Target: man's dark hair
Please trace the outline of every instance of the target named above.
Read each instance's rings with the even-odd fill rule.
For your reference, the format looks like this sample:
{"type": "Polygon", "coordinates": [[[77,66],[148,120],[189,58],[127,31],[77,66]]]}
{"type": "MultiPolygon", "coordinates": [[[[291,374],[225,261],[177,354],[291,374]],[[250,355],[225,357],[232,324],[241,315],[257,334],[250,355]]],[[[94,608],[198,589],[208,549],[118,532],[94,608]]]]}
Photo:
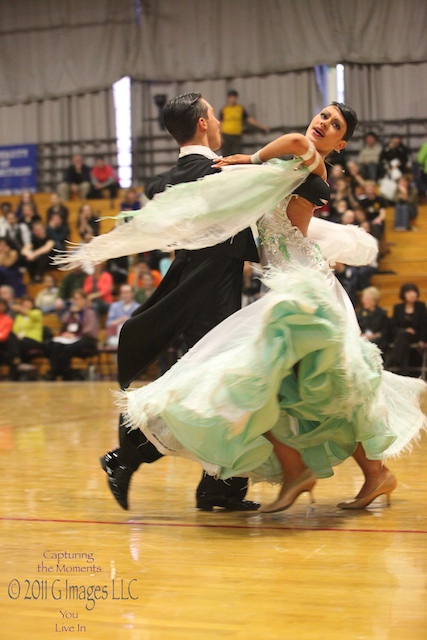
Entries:
{"type": "Polygon", "coordinates": [[[227,94],[228,98],[230,96],[238,97],[238,95],[239,95],[237,91],[233,89],[232,89],[228,91],[227,94]]]}
{"type": "Polygon", "coordinates": [[[348,141],[352,137],[358,122],[357,114],[352,108],[345,104],[333,101],[335,102],[330,103],[337,108],[338,108],[345,120],[347,127],[346,133],[343,137],[343,140],[348,141]]]}
{"type": "Polygon", "coordinates": [[[208,114],[208,108],[200,93],[190,93],[181,95],[170,100],[164,108],[163,115],[163,120],[167,129],[180,146],[187,143],[195,136],[197,124],[200,118],[207,118],[208,114]]]}

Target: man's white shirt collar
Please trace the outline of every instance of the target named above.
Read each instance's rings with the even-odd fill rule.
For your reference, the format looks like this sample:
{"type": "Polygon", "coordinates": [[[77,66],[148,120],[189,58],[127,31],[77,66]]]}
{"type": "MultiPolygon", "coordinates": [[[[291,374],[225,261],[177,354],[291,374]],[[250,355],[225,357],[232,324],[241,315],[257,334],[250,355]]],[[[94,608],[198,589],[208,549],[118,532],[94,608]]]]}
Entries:
{"type": "Polygon", "coordinates": [[[192,154],[201,155],[209,159],[215,159],[219,156],[208,147],[201,145],[187,145],[181,148],[180,147],[179,158],[192,154]]]}

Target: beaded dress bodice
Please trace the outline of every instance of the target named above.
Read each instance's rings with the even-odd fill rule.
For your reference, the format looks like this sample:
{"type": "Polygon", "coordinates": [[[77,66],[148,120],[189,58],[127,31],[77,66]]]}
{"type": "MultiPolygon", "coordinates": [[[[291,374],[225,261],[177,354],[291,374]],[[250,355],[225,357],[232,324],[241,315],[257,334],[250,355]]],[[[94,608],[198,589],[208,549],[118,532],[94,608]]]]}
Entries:
{"type": "Polygon", "coordinates": [[[262,251],[262,261],[264,266],[270,266],[285,270],[301,266],[311,267],[320,270],[325,270],[326,264],[317,245],[313,244],[297,227],[293,226],[287,215],[287,208],[289,201],[289,196],[278,204],[275,209],[264,216],[258,223],[258,229],[262,251]]]}

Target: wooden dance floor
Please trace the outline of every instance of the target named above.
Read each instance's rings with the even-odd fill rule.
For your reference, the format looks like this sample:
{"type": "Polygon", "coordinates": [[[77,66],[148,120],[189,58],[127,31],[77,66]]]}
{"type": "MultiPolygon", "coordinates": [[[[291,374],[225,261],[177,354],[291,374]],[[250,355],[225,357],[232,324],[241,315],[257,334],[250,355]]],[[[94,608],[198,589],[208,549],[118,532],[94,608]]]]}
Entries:
{"type": "MultiPolygon", "coordinates": [[[[202,513],[194,509],[194,491],[201,472],[197,465],[184,460],[164,459],[141,468],[134,476],[130,494],[131,510],[124,513],[111,497],[97,457],[116,444],[117,413],[110,395],[113,382],[51,383],[1,383],[0,415],[1,493],[0,524],[0,637],[4,640],[48,640],[56,638],[99,640],[366,640],[426,640],[427,632],[427,456],[425,436],[411,454],[389,464],[399,480],[390,508],[375,503],[369,510],[354,513],[337,510],[336,503],[355,496],[362,479],[352,460],[340,466],[332,479],[320,481],[315,489],[316,505],[312,510],[305,495],[286,513],[271,515],[240,513],[202,513]]],[[[262,501],[271,500],[277,489],[259,484],[251,489],[248,497],[262,501]]]]}

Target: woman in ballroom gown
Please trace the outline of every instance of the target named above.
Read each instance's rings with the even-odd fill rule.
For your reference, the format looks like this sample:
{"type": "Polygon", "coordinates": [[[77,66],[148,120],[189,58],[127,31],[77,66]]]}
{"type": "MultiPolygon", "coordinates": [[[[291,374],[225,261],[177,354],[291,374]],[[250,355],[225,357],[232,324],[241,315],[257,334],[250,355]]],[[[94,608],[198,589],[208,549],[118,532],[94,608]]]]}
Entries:
{"type": "Polygon", "coordinates": [[[239,475],[282,484],[277,499],[261,511],[272,512],[287,509],[303,491],[311,491],[317,479],[332,476],[333,467],[352,455],[364,473],[365,481],[356,499],[338,506],[350,509],[364,508],[380,495],[390,496],[397,482],[383,460],[404,450],[427,424],[420,406],[427,388],[424,382],[395,375],[382,370],[380,354],[374,345],[361,338],[351,303],[331,271],[328,263],[365,264],[371,260],[376,250],[375,240],[360,230],[312,219],[314,209],[328,199],[324,158],[334,150],[341,151],[352,134],[358,119],[348,106],[334,102],[312,119],[305,135],[285,134],[252,156],[239,155],[219,160],[218,165],[227,169],[194,183],[172,187],[159,196],[129,223],[95,240],[63,259],[70,264],[96,262],[115,252],[163,248],[211,246],[257,220],[264,262],[267,266],[263,280],[267,292],[261,299],[231,316],[200,340],[168,373],[147,386],[119,393],[119,403],[131,428],[140,428],[161,453],[197,459],[208,473],[224,479],[239,475]],[[290,161],[279,161],[276,157],[291,154],[297,157],[290,161]]]}

